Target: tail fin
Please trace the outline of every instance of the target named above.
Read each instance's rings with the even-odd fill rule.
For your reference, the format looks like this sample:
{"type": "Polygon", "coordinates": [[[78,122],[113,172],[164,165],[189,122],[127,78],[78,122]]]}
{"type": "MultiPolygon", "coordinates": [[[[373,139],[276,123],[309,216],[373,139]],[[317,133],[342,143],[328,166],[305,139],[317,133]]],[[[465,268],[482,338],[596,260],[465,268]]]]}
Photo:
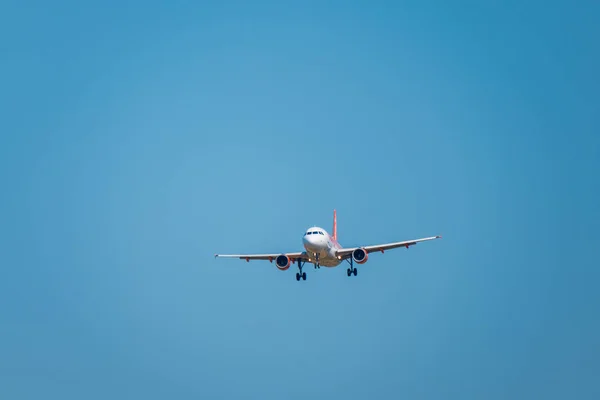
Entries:
{"type": "Polygon", "coordinates": [[[333,235],[333,239],[337,241],[337,220],[336,211],[334,208],[333,221],[333,231],[332,229],[333,235]]]}

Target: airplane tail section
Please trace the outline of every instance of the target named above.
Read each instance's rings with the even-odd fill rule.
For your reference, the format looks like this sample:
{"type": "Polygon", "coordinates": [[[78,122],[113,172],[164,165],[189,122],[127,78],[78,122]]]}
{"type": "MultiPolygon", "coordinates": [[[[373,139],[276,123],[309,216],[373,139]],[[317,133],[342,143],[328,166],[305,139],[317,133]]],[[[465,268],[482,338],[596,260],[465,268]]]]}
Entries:
{"type": "Polygon", "coordinates": [[[334,208],[333,221],[333,229],[332,231],[333,239],[337,241],[337,220],[336,211],[334,208]]]}

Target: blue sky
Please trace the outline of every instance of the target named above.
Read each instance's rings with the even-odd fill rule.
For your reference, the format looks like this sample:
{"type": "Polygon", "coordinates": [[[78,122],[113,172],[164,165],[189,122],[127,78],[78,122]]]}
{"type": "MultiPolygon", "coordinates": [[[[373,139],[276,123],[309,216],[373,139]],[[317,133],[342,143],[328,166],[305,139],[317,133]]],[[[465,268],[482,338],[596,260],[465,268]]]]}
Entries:
{"type": "Polygon", "coordinates": [[[0,113],[0,177],[3,189],[0,199],[0,397],[13,399],[56,398],[242,398],[255,399],[474,398],[599,398],[600,350],[598,243],[600,184],[598,5],[591,2],[506,2],[503,6],[439,1],[421,2],[214,2],[24,2],[8,1],[0,5],[0,113]],[[307,270],[308,281],[297,283],[292,269],[280,273],[272,264],[213,259],[213,253],[298,251],[307,226],[331,227],[333,208],[338,209],[339,241],[354,246],[442,234],[444,239],[372,256],[350,280],[344,268],[307,270]]]}

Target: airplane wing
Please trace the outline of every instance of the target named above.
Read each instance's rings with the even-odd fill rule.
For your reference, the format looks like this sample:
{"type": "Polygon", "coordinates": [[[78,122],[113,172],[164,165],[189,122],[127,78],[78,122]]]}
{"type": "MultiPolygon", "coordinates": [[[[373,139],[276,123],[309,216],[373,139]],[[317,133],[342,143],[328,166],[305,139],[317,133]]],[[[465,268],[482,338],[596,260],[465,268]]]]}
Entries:
{"type": "Polygon", "coordinates": [[[362,247],[345,248],[339,249],[335,254],[343,259],[350,257],[353,251],[360,248],[364,249],[368,253],[379,251],[383,252],[387,250],[403,247],[407,247],[415,245],[420,242],[432,240],[437,239],[442,237],[438,235],[438,236],[424,238],[413,240],[398,242],[366,246],[362,247]]]}
{"type": "Polygon", "coordinates": [[[304,260],[309,259],[304,252],[293,252],[291,253],[283,253],[261,254],[226,254],[228,255],[220,254],[215,254],[215,259],[216,257],[227,258],[237,258],[248,261],[252,260],[267,260],[271,262],[276,259],[280,255],[285,255],[292,261],[296,261],[299,259],[304,260]]]}

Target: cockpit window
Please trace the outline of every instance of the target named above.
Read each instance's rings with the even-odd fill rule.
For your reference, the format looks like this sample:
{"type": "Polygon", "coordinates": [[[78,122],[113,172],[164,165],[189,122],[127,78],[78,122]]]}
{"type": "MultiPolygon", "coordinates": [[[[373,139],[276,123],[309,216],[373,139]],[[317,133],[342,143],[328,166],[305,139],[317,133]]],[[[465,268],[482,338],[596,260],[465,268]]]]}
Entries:
{"type": "Polygon", "coordinates": [[[308,235],[312,234],[312,232],[307,232],[308,235]]]}
{"type": "Polygon", "coordinates": [[[319,231],[320,236],[321,235],[323,235],[325,234],[321,231],[319,231]]]}

